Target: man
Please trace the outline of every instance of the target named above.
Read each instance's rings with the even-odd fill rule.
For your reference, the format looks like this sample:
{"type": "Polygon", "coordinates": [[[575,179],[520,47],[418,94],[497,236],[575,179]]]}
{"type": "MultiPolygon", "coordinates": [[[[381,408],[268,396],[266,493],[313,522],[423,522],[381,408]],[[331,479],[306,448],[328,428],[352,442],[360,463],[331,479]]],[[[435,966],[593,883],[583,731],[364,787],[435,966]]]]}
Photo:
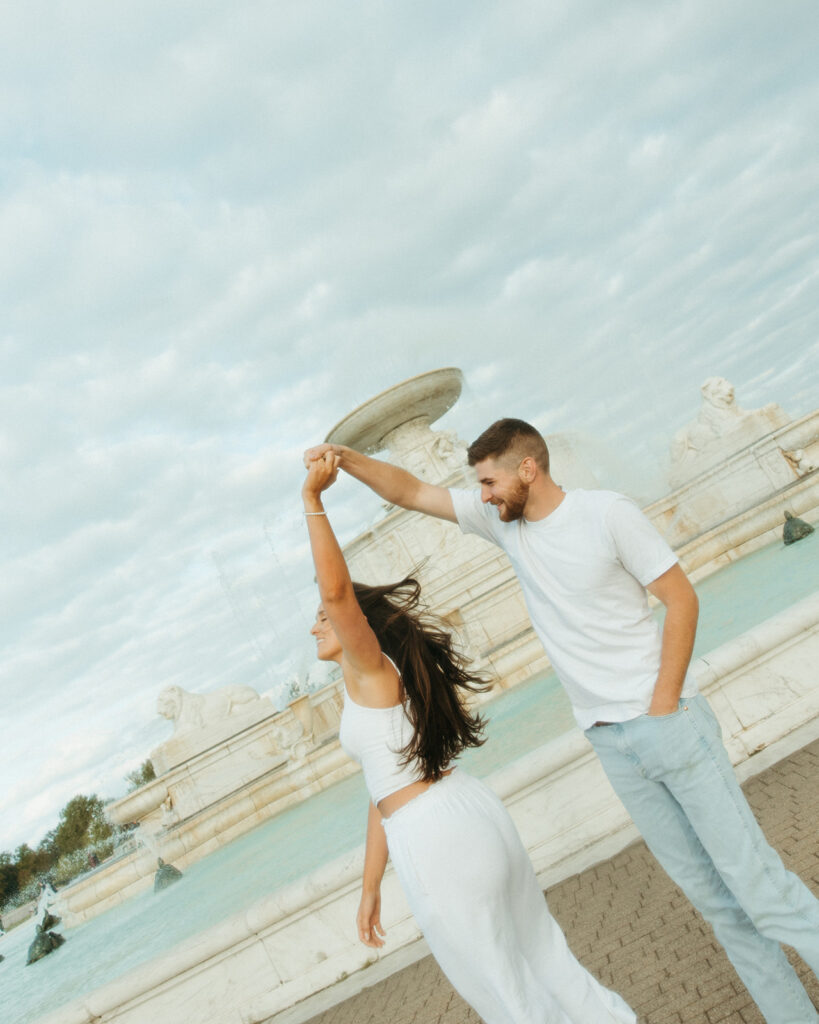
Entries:
{"type": "Polygon", "coordinates": [[[715,718],[689,670],[698,614],[697,595],[668,545],[631,500],[609,491],[563,491],[550,477],[547,445],[535,428],[518,419],[502,419],[490,426],[468,449],[468,463],[475,468],[480,491],[450,490],[421,481],[405,470],[338,445],[320,445],[305,452],[306,463],[330,449],[340,456],[340,467],[393,504],[448,520],[500,546],[507,553],[522,587],[530,618],[572,703],[575,717],[596,751],[611,782],[659,862],[709,922],[768,1024],[810,1024],[819,1016],[778,943],[794,946],[815,973],[819,973],[819,902],[768,845],[738,785],[715,718]],[[667,609],[662,631],[650,613],[646,592],[653,594],[667,609]]]}

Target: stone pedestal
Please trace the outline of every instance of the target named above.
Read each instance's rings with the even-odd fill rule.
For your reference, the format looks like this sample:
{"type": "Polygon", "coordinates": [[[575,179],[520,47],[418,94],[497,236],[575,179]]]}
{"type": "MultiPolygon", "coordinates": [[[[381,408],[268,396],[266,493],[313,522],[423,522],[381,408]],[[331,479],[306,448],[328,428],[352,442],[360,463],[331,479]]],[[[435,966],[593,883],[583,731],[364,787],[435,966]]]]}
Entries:
{"type": "Polygon", "coordinates": [[[673,436],[669,480],[672,489],[677,489],[708,470],[723,463],[735,453],[746,448],[750,444],[788,423],[790,418],[776,403],[770,403],[761,409],[745,410],[737,404],[733,387],[729,381],[719,377],[709,377],[701,387],[702,403],[697,417],[673,436]]]}
{"type": "MultiPolygon", "coordinates": [[[[675,549],[689,543],[699,536],[776,498],[780,507],[777,521],[781,524],[783,511],[787,508],[792,495],[804,492],[812,480],[819,481],[819,471],[814,467],[819,464],[819,409],[785,425],[750,443],[720,463],[705,470],[671,493],[643,510],[675,549]]],[[[805,505],[791,510],[801,516],[805,505]]]]}
{"type": "Polygon", "coordinates": [[[206,752],[222,746],[235,737],[246,732],[259,723],[272,718],[277,713],[269,700],[265,699],[252,714],[232,716],[226,719],[210,723],[195,732],[174,736],[150,753],[150,758],[158,775],[164,774],[183,764],[191,762],[195,758],[206,752]]]}

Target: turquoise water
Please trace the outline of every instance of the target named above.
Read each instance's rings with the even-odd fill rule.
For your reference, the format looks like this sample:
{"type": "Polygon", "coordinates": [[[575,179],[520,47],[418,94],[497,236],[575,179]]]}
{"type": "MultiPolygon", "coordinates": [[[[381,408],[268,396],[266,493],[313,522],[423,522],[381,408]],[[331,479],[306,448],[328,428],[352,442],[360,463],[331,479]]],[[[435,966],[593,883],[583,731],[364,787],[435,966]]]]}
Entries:
{"type": "Polygon", "coordinates": [[[787,547],[781,542],[772,544],[729,565],[698,583],[696,588],[700,601],[700,615],[694,656],[703,655],[727,640],[739,635],[819,589],[819,531],[800,541],[787,547]]]}
{"type": "MultiPolygon", "coordinates": [[[[356,774],[294,807],[187,868],[181,881],[161,893],[146,892],[86,923],[64,932],[67,942],[54,953],[23,970],[27,947],[33,936],[33,926],[25,925],[9,933],[0,948],[7,961],[0,963],[0,997],[7,1013],[12,1006],[17,1016],[2,1017],[11,1024],[29,1022],[64,1003],[94,989],[234,913],[364,842],[368,799],[361,774],[356,774]]],[[[572,722],[570,707],[551,672],[504,694],[485,708],[489,723],[487,744],[464,757],[463,764],[475,774],[485,776],[518,755],[567,730],[572,722]]]]}
{"type": "MultiPolygon", "coordinates": [[[[356,775],[291,809],[188,868],[182,881],[161,894],[145,893],[77,928],[64,931],[68,942],[49,957],[23,969],[27,946],[34,934],[32,925],[20,926],[1,940],[0,987],[4,1019],[11,1024],[26,1024],[62,1004],[101,985],[282,887],[363,842],[368,800],[361,775],[356,775]]],[[[819,542],[815,534],[790,548],[777,543],[726,567],[697,585],[701,605],[696,654],[703,654],[815,591],[819,580],[819,542]]],[[[488,723],[486,745],[465,755],[461,763],[477,776],[486,775],[574,726],[567,699],[551,671],[504,693],[484,708],[488,723]]]]}

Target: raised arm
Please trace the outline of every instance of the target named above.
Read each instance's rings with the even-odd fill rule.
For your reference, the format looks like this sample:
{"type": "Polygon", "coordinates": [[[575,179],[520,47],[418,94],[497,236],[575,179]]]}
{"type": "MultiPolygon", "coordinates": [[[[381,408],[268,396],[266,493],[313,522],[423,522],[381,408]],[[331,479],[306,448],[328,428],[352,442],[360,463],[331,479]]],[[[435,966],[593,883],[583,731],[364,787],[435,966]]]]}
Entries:
{"type": "Polygon", "coordinates": [[[383,669],[383,660],[379,644],[357,601],[347,565],[323,506],[322,493],[336,480],[339,459],[330,451],[310,463],[302,490],[305,514],[322,607],[334,630],[347,664],[357,676],[379,674],[383,669]]]}
{"type": "Polygon", "coordinates": [[[456,518],[450,493],[446,488],[426,483],[405,470],[386,462],[368,457],[347,446],[327,443],[306,450],[304,457],[306,466],[329,452],[338,458],[338,466],[350,475],[361,481],[387,501],[404,508],[420,512],[453,522],[456,518]]]}

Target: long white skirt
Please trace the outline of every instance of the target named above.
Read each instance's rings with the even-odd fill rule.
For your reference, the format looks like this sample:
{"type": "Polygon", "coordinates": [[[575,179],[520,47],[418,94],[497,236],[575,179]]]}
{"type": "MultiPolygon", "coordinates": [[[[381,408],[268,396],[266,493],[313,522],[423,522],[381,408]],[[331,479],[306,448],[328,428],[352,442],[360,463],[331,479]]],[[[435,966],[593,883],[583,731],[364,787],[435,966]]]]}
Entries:
{"type": "Polygon", "coordinates": [[[636,1016],[620,996],[602,986],[578,962],[567,947],[565,937],[549,911],[528,856],[511,818],[499,798],[483,783],[457,769],[384,820],[390,855],[411,909],[436,960],[456,990],[481,1015],[486,1024],[635,1024],[636,1016]]]}

